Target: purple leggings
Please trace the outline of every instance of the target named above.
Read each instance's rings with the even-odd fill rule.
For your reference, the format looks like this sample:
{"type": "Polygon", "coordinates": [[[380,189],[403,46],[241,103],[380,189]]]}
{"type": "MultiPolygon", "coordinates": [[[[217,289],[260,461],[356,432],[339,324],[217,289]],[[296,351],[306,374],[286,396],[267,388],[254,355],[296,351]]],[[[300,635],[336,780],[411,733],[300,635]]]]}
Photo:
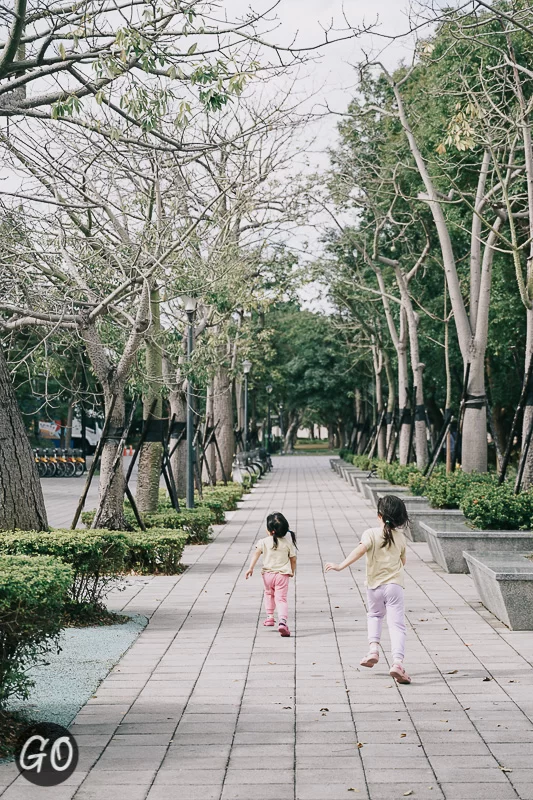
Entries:
{"type": "Polygon", "coordinates": [[[387,615],[387,624],[389,631],[393,660],[403,661],[404,655],[406,630],[404,614],[404,590],[402,586],[389,582],[374,589],[367,589],[368,607],[367,615],[368,625],[368,635],[369,643],[380,642],[384,616],[387,615]]]}

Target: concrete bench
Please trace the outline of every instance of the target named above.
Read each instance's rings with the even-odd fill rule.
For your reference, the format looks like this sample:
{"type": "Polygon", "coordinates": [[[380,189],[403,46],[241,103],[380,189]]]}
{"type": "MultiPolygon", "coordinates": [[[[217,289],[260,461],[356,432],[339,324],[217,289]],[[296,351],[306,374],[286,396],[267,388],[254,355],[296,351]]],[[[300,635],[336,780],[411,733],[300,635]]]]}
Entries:
{"type": "Polygon", "coordinates": [[[421,524],[421,528],[425,531],[426,539],[433,558],[443,569],[450,573],[465,573],[469,572],[467,563],[463,555],[463,551],[473,552],[503,552],[511,555],[533,552],[533,532],[513,531],[476,530],[471,528],[464,522],[447,520],[439,521],[432,521],[424,520],[421,524]]]}
{"type": "Polygon", "coordinates": [[[463,555],[467,563],[481,601],[486,608],[512,630],[533,630],[533,561],[523,556],[505,552],[473,552],[465,551],[463,555]]]}

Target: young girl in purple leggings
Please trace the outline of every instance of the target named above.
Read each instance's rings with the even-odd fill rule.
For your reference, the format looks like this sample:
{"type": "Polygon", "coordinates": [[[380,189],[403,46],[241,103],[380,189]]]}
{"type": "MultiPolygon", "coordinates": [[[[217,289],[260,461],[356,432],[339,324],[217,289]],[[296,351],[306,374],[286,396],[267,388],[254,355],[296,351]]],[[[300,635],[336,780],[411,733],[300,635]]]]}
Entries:
{"type": "Polygon", "coordinates": [[[340,571],[354,563],[366,554],[367,615],[368,623],[369,653],[360,662],[363,667],[373,667],[379,661],[379,650],[383,621],[386,614],[391,643],[393,662],[389,673],[399,683],[406,684],[411,683],[411,679],[406,672],[403,665],[406,630],[404,612],[404,567],[406,560],[406,544],[403,529],[409,522],[407,511],[404,503],[398,496],[386,495],[378,501],[378,517],[381,523],[381,527],[371,528],[363,533],[360,543],[341,564],[327,563],[324,571],[340,571]]]}

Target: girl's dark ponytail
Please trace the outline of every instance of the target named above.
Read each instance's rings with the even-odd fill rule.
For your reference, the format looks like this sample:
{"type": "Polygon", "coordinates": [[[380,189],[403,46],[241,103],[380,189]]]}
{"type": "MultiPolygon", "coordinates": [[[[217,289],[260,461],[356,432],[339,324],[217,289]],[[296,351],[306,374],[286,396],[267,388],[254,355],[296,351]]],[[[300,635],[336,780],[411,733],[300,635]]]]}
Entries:
{"type": "Polygon", "coordinates": [[[278,545],[279,539],[285,537],[289,531],[294,545],[296,548],[296,536],[294,532],[289,530],[288,522],[282,513],[277,512],[269,515],[267,518],[267,529],[273,534],[273,549],[277,549],[278,545]]]}
{"type": "Polygon", "coordinates": [[[406,506],[401,498],[393,495],[385,495],[379,499],[377,508],[378,514],[383,521],[383,540],[382,547],[390,547],[394,542],[394,530],[404,526],[409,522],[406,506]]]}

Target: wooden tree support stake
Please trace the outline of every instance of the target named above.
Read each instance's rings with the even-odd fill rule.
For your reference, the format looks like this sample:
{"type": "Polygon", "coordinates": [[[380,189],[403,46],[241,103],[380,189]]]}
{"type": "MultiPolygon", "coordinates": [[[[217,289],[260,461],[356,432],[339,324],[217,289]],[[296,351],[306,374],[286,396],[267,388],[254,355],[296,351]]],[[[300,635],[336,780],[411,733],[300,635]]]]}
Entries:
{"type": "Polygon", "coordinates": [[[113,413],[117,398],[116,394],[113,394],[110,402],[109,411],[105,420],[101,437],[97,444],[92,463],[87,476],[84,488],[77,507],[71,526],[72,531],[76,528],[86,500],[87,496],[101,453],[104,443],[108,433],[111,422],[111,418],[113,413]]]}

